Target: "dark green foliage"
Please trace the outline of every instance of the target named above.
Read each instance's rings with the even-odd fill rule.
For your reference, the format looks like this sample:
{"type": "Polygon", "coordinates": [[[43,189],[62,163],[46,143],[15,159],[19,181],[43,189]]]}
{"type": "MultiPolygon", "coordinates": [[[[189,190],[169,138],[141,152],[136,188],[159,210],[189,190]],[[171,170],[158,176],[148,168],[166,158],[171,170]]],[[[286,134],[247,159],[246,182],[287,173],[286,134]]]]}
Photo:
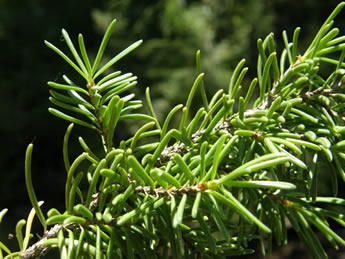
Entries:
{"type": "MultiPolygon", "coordinates": [[[[61,258],[198,258],[203,257],[222,258],[253,253],[255,249],[249,245],[251,240],[259,240],[262,254],[270,252],[273,244],[284,245],[288,242],[287,229],[291,226],[303,242],[310,255],[316,258],[328,257],[315,231],[321,233],[335,249],[345,246],[345,241],[331,228],[331,220],[344,226],[344,216],[337,208],[345,205],[345,200],[337,197],[338,186],[345,180],[345,125],[343,100],[345,99],[344,36],[338,36],[339,30],[331,27],[345,3],[340,3],[324,23],[303,55],[298,45],[300,29],[295,29],[290,42],[288,33],[283,32],[285,47],[280,54],[276,48],[273,33],[258,42],[257,78],[252,79],[245,97],[239,96],[248,69],[242,59],[236,67],[226,90],[220,90],[209,100],[205,94],[203,69],[200,63],[200,51],[196,55],[196,69],[198,74],[184,105],[176,105],[163,122],[157,116],[148,88],[146,94],[149,115],[135,111],[143,104],[126,91],[136,85],[136,77],[129,73],[115,72],[107,74],[103,73],[119,60],[140,45],[139,40],[106,62],[101,62],[116,20],[111,21],[92,65],[85,49],[83,37],[79,35],[77,49],[65,30],[61,32],[75,62],[51,43],[45,43],[63,58],[82,78],[78,83],[63,75],[64,83],[49,82],[51,101],[56,108],[48,109],[52,114],[73,123],[66,130],[63,146],[63,157],[67,175],[65,190],[65,211],[61,212],[52,207],[45,217],[40,208],[44,202],[37,201],[31,180],[31,161],[33,145],[29,144],[26,155],[26,185],[33,208],[27,219],[18,221],[16,232],[20,252],[12,252],[0,241],[0,258],[33,258],[44,255],[49,249],[58,248],[61,258]],[[68,150],[70,134],[75,123],[91,129],[99,135],[102,152],[93,152],[82,137],[78,138],[83,152],[71,162],[68,150]],[[118,146],[112,141],[117,138],[115,130],[120,120],[140,120],[142,125],[133,136],[127,139],[117,139],[118,146]],[[327,176],[332,184],[333,193],[325,197],[319,193],[319,171],[324,167],[329,168],[327,176]],[[44,229],[44,236],[30,244],[31,227],[36,213],[44,229]],[[200,92],[203,106],[197,108],[194,99],[200,92]],[[328,76],[322,71],[325,64],[333,66],[328,76]],[[179,117],[179,126],[171,128],[170,120],[179,117]],[[26,224],[25,237],[21,231],[26,224]]],[[[8,210],[0,211],[0,222],[8,210]]]]}
{"type": "MultiPolygon", "coordinates": [[[[96,11],[93,16],[98,27],[104,30],[105,24],[109,23],[113,17],[117,17],[119,21],[114,38],[108,45],[113,49],[118,50],[138,38],[143,38],[145,43],[137,50],[136,54],[123,61],[124,66],[130,65],[131,69],[140,79],[141,85],[145,86],[149,84],[158,118],[164,120],[165,116],[169,113],[172,106],[185,102],[184,92],[188,89],[193,82],[195,73],[195,50],[199,48],[202,52],[202,71],[207,75],[204,79],[205,83],[205,91],[210,95],[218,90],[223,89],[239,59],[245,55],[248,63],[255,66],[257,54],[254,45],[256,39],[261,35],[265,35],[274,29],[275,16],[272,1],[261,2],[252,0],[248,1],[218,0],[184,1],[178,0],[158,1],[154,2],[148,1],[122,0],[108,3],[106,11],[96,11]],[[142,64],[145,64],[145,69],[142,69],[142,64]]],[[[179,123],[177,118],[173,118],[172,122],[175,126],[179,123]]],[[[143,88],[136,90],[141,95],[143,88]]],[[[245,78],[245,87],[249,82],[245,78]]],[[[198,94],[196,99],[202,101],[198,94]]],[[[192,107],[194,113],[197,107],[192,107]]],[[[254,68],[250,73],[255,72],[254,68]]]]}

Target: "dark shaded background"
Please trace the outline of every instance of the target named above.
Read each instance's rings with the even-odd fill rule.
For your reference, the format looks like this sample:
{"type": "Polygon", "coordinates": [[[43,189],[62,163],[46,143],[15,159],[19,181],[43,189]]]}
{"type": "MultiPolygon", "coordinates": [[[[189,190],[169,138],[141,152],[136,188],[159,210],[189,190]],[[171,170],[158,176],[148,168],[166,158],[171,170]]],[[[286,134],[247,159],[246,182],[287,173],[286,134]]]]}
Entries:
{"type": "MultiPolygon", "coordinates": [[[[302,27],[300,44],[302,53],[303,47],[310,43],[317,30],[339,1],[322,1],[308,0],[304,1],[272,0],[263,1],[209,0],[194,1],[190,0],[141,1],[129,0],[110,1],[70,0],[49,1],[39,0],[0,0],[0,148],[0,209],[9,207],[9,211],[0,227],[0,240],[5,240],[8,233],[14,233],[16,222],[22,218],[26,218],[31,208],[24,184],[24,158],[26,146],[34,140],[33,167],[33,183],[39,200],[44,200],[43,209],[54,207],[64,209],[64,186],[66,173],[63,167],[61,147],[64,133],[68,123],[50,115],[47,110],[51,105],[48,100],[48,92],[47,81],[61,81],[62,73],[70,74],[77,79],[66,63],[42,43],[46,39],[66,51],[61,35],[61,28],[65,28],[75,41],[79,32],[83,33],[89,54],[94,57],[106,27],[113,18],[119,19],[106,54],[111,56],[138,39],[144,39],[143,45],[127,58],[118,63],[118,68],[124,72],[132,72],[140,78],[136,94],[142,99],[145,87],[150,86],[153,102],[159,116],[163,118],[175,104],[186,102],[186,96],[196,76],[194,60],[196,50],[201,49],[203,69],[206,73],[205,83],[209,96],[221,88],[226,88],[232,71],[240,59],[245,57],[250,68],[248,82],[255,76],[257,54],[255,41],[273,31],[279,46],[282,46],[281,33],[285,28],[291,38],[296,26],[302,27]]],[[[81,152],[76,140],[80,134],[96,148],[101,146],[97,135],[86,129],[76,126],[71,135],[71,158],[81,152]]],[[[122,129],[118,134],[122,137],[130,135],[137,127],[135,123],[122,129]]],[[[344,10],[336,20],[336,26],[340,28],[344,34],[345,14],[344,10]]],[[[9,245],[15,245],[15,240],[9,240],[9,245]]]]}

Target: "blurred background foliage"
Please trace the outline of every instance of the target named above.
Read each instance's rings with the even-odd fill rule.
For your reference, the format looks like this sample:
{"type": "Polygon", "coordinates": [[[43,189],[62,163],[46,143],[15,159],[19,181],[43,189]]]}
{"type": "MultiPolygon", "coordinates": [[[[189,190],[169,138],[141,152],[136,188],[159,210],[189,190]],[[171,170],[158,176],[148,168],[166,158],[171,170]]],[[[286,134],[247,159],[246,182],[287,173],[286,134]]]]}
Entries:
{"type": "MultiPolygon", "coordinates": [[[[144,99],[145,88],[149,85],[154,107],[161,121],[174,105],[185,102],[188,92],[196,77],[195,62],[195,52],[201,50],[202,69],[205,73],[205,87],[209,96],[222,88],[226,88],[233,69],[242,57],[247,59],[246,65],[250,68],[247,78],[248,82],[255,76],[257,56],[256,42],[257,38],[264,38],[269,32],[275,32],[276,41],[282,46],[281,32],[285,29],[290,37],[296,26],[302,27],[300,42],[301,49],[309,43],[323,22],[339,1],[291,0],[157,0],[97,0],[61,0],[57,1],[31,0],[0,0],[0,134],[1,138],[0,173],[0,208],[10,208],[9,212],[0,228],[0,239],[14,231],[15,223],[22,217],[26,217],[30,207],[24,184],[24,155],[27,144],[34,140],[35,147],[33,156],[33,180],[38,198],[45,200],[45,207],[63,207],[64,199],[63,193],[65,178],[61,151],[63,136],[67,124],[49,114],[47,110],[49,106],[47,81],[61,81],[64,73],[76,76],[59,57],[42,43],[46,39],[60,47],[65,48],[61,38],[61,29],[65,28],[75,41],[79,32],[83,34],[88,52],[95,55],[103,33],[113,18],[118,20],[106,54],[112,56],[138,39],[143,39],[144,43],[133,53],[122,60],[112,69],[135,73],[140,80],[135,91],[139,99],[144,99]]],[[[100,147],[100,140],[95,138],[92,132],[77,126],[72,133],[72,154],[80,152],[77,136],[81,135],[91,142],[91,146],[100,147]]],[[[134,132],[138,126],[135,122],[121,127],[116,134],[125,137],[134,132]]],[[[345,13],[337,17],[336,26],[341,27],[345,22],[345,13]]]]}

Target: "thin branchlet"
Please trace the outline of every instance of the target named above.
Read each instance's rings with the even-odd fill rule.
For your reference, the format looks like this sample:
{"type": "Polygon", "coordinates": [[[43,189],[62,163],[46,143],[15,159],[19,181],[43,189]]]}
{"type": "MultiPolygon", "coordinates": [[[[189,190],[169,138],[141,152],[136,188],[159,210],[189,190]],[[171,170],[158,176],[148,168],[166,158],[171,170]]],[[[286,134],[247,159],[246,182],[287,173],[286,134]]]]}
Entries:
{"type": "MultiPolygon", "coordinates": [[[[335,116],[340,116],[337,112],[325,106],[317,100],[310,98],[317,95],[331,96],[334,94],[343,92],[345,90],[338,87],[334,88],[326,89],[317,89],[312,91],[308,91],[300,95],[300,96],[305,103],[313,103],[317,102],[318,105],[325,108],[332,114],[335,116]]],[[[180,142],[179,142],[167,147],[163,150],[160,156],[157,160],[156,166],[160,166],[169,161],[174,154],[178,154],[183,155],[187,153],[192,151],[193,149],[180,142]]],[[[238,115],[236,113],[228,118],[226,118],[218,123],[214,128],[213,131],[216,135],[220,130],[225,130],[229,133],[232,134],[238,129],[230,123],[231,119],[238,115]]],[[[247,110],[244,114],[244,118],[249,118],[259,110],[267,110],[269,107],[269,103],[271,103],[276,99],[272,97],[270,100],[266,102],[259,106],[254,109],[247,110]]],[[[200,130],[192,135],[192,142],[197,143],[198,139],[202,136],[205,130],[200,130]]],[[[283,124],[279,123],[278,122],[280,130],[284,130],[283,124]]],[[[197,144],[195,148],[199,148],[197,144]]],[[[288,127],[287,123],[284,125],[288,127]]]]}
{"type": "Polygon", "coordinates": [[[44,245],[43,243],[47,240],[52,238],[56,238],[58,234],[61,229],[65,230],[69,229],[72,230],[79,226],[78,225],[74,223],[70,223],[68,224],[57,224],[52,227],[52,228],[45,232],[42,238],[37,242],[29,247],[18,256],[22,259],[30,259],[39,258],[46,255],[53,247],[44,245]]]}

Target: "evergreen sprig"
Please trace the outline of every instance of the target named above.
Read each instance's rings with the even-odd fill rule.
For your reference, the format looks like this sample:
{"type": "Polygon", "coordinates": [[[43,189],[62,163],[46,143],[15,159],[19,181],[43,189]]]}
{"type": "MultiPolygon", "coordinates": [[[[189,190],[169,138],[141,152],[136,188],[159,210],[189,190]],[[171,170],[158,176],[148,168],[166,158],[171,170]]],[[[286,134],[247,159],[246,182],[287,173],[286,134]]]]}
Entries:
{"type": "MultiPolygon", "coordinates": [[[[337,208],[345,205],[345,200],[337,197],[339,180],[345,181],[345,111],[342,103],[345,98],[345,49],[345,36],[338,36],[340,29],[332,28],[334,19],[345,5],[340,3],[325,22],[304,54],[299,55],[298,39],[301,28],[295,29],[290,43],[287,33],[283,31],[284,49],[279,55],[271,32],[264,40],[257,40],[258,53],[257,78],[252,79],[246,95],[240,96],[242,85],[248,69],[244,59],[240,61],[233,73],[227,90],[219,90],[209,101],[205,94],[199,50],[196,56],[197,76],[185,103],[175,106],[162,123],[157,119],[148,88],[145,95],[150,115],[132,111],[142,106],[142,102],[134,99],[134,94],[121,95],[136,84],[136,77],[129,73],[114,72],[104,76],[104,72],[121,58],[140,45],[141,41],[136,42],[100,67],[101,61],[116,20],[111,23],[105,34],[94,63],[90,64],[82,35],[78,37],[79,54],[66,31],[61,31],[75,62],[51,43],[45,43],[64,59],[86,82],[81,86],[64,76],[65,83],[49,82],[52,103],[59,108],[49,108],[50,113],[73,123],[67,128],[63,144],[63,157],[67,175],[65,190],[65,211],[61,212],[52,207],[45,217],[40,208],[43,202],[38,202],[31,181],[31,160],[33,145],[29,144],[26,156],[26,180],[28,192],[33,208],[27,220],[19,220],[16,230],[20,251],[12,252],[0,241],[0,258],[34,258],[42,256],[53,248],[59,249],[61,258],[197,258],[205,256],[216,258],[254,253],[250,241],[257,240],[261,254],[270,253],[274,242],[278,245],[286,245],[288,241],[287,230],[293,228],[313,258],[326,258],[327,254],[320,242],[317,232],[321,233],[335,249],[345,245],[345,240],[330,227],[331,220],[345,226],[344,216],[337,208]],[[102,138],[103,153],[92,151],[81,136],[79,139],[83,152],[70,164],[68,151],[69,137],[74,124],[94,129],[102,138]],[[117,121],[125,119],[141,120],[145,122],[131,138],[122,140],[118,146],[112,145],[117,121]],[[325,165],[331,182],[332,197],[320,197],[318,179],[325,165]],[[30,245],[32,220],[36,213],[44,229],[43,238],[30,245]],[[199,90],[204,104],[196,113],[192,113],[193,99],[199,90]],[[173,129],[169,122],[177,113],[181,113],[179,126],[173,129]],[[327,75],[325,64],[335,65],[327,75]],[[22,232],[24,225],[26,230],[24,239],[22,232]],[[81,168],[87,168],[85,174],[81,168]]],[[[0,222],[8,210],[0,211],[0,222]]]]}

